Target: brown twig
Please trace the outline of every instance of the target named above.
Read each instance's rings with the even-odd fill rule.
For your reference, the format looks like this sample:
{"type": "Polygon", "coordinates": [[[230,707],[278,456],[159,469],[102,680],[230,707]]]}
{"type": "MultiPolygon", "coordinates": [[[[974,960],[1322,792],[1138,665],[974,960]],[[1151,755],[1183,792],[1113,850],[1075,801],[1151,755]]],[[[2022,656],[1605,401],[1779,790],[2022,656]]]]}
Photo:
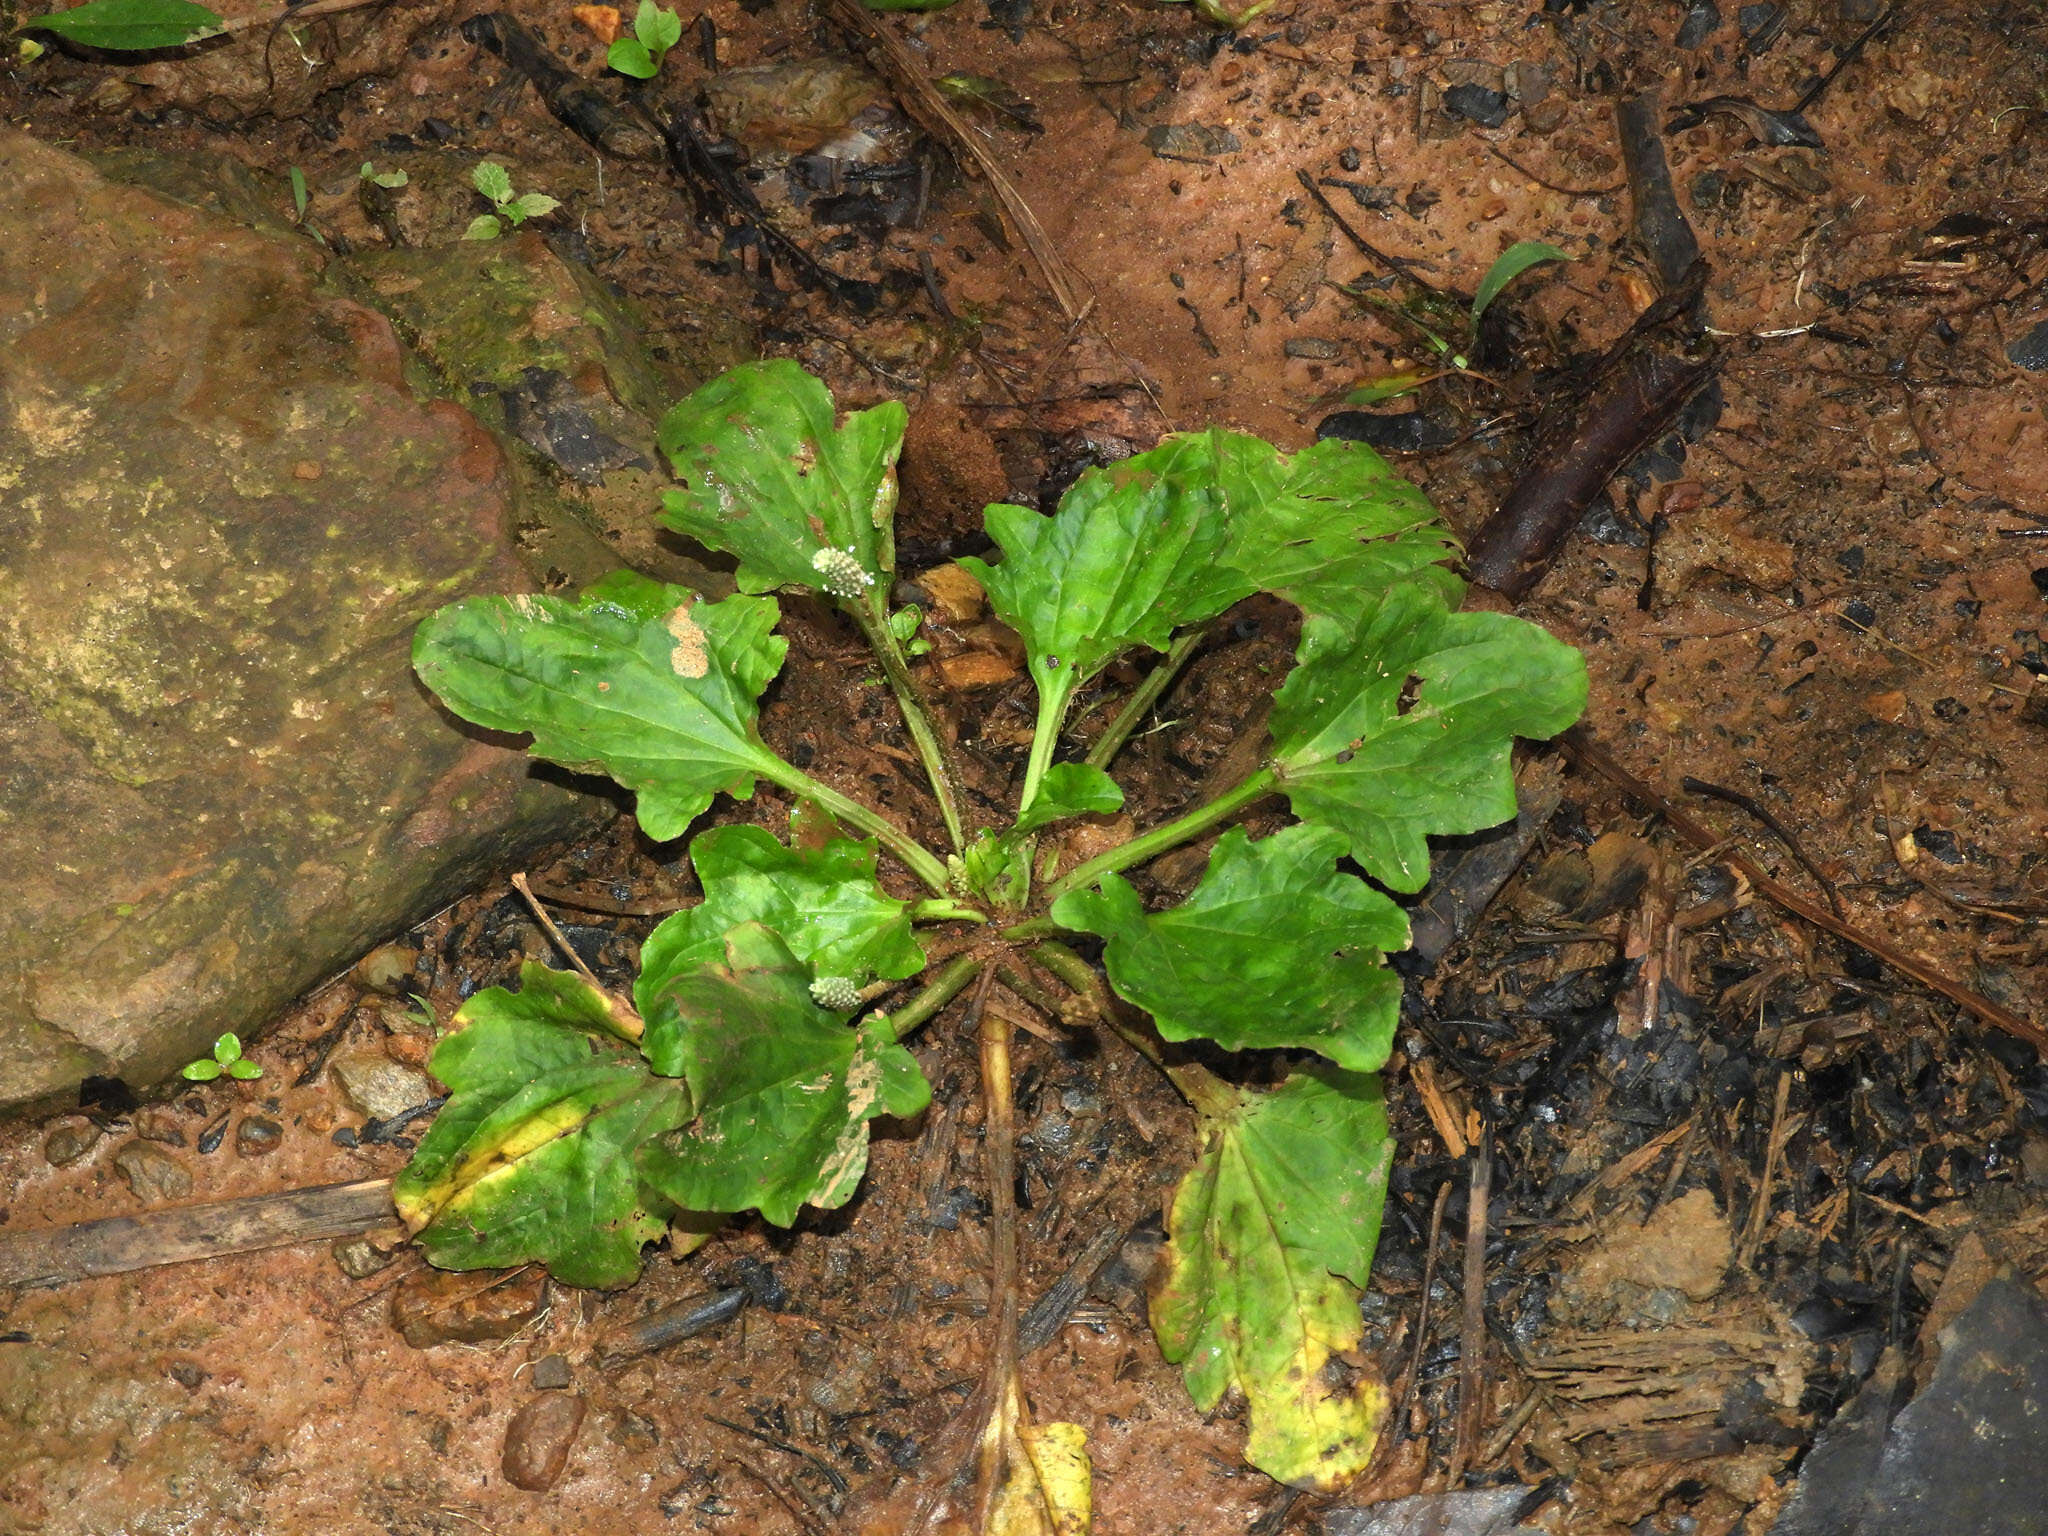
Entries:
{"type": "Polygon", "coordinates": [[[1447,1179],[1439,1187],[1431,1216],[1414,1341],[1401,1397],[1390,1417],[1394,1446],[1407,1437],[1408,1409],[1416,1389],[1428,1328],[1430,1305],[1443,1220],[1452,1186],[1447,1179]]]}
{"type": "Polygon", "coordinates": [[[1441,292],[1417,273],[1413,262],[1382,251],[1360,234],[1338,210],[1307,171],[1297,169],[1297,180],[1338,229],[1362,253],[1394,274],[1416,285],[1424,291],[1441,296],[1441,292]]]}
{"type": "Polygon", "coordinates": [[[950,146],[967,167],[986,179],[1005,215],[1037,265],[1051,293],[1070,322],[1079,322],[1093,307],[1093,299],[1082,300],[1080,280],[1054,246],[1032,210],[985,145],[925,75],[916,58],[896,34],[854,0],[825,0],[825,9],[862,42],[871,59],[909,115],[933,137],[950,146]]]}
{"type": "Polygon", "coordinates": [[[1742,809],[1760,822],[1780,840],[1794,859],[1814,879],[1838,919],[1845,916],[1836,890],[1805,852],[1800,843],[1770,810],[1750,796],[1734,789],[1716,785],[1687,775],[1681,782],[1681,787],[1689,793],[1719,800],[1742,809]]]}
{"type": "Polygon", "coordinates": [[[1483,1133],[1470,1165],[1464,1260],[1463,1309],[1461,1322],[1458,1413],[1448,1481],[1454,1487],[1470,1462],[1471,1450],[1481,1427],[1485,1405],[1483,1397],[1487,1343],[1485,1308],[1486,1249],[1492,1154],[1490,1133],[1483,1133]]]}
{"type": "Polygon", "coordinates": [[[278,23],[303,21],[388,3],[388,0],[310,0],[306,4],[280,6],[261,12],[226,20],[203,36],[192,38],[191,42],[203,42],[215,37],[231,35],[278,23]]]}
{"type": "Polygon", "coordinates": [[[1545,188],[1573,198],[1591,198],[1610,195],[1627,189],[1627,181],[1600,188],[1571,188],[1550,181],[1508,155],[1497,147],[1482,140],[1482,146],[1496,158],[1532,181],[1545,188]]]}
{"type": "MultiPolygon", "coordinates": [[[[1826,907],[1781,884],[1739,849],[1724,854],[1766,898],[1818,927],[1861,948],[1885,964],[1948,999],[1983,1022],[2027,1042],[2048,1058],[2048,1031],[1946,975],[1934,965],[1838,918],[1826,907]]],[[[1723,839],[1627,769],[1605,749],[1579,730],[1560,738],[1562,749],[1582,766],[1601,775],[1661,815],[1678,834],[1702,849],[1720,846],[1723,839]]]]}
{"type": "Polygon", "coordinates": [[[1746,1268],[1750,1265],[1760,1244],[1768,1217],[1771,1197],[1788,1134],[1786,1120],[1792,1077],[1791,1070],[1781,1070],[1777,1082],[1772,1120],[1767,1144],[1765,1165],[1737,1253],[1737,1263],[1746,1268]]]}

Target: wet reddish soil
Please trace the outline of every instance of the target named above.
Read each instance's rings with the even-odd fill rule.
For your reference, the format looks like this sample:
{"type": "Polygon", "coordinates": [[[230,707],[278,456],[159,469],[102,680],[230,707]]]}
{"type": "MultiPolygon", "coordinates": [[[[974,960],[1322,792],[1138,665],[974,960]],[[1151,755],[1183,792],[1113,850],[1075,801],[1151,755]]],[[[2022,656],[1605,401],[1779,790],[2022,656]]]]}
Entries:
{"type": "MultiPolygon", "coordinates": [[[[9,117],[54,140],[222,148],[275,175],[301,165],[326,228],[369,244],[354,176],[393,134],[452,124],[451,159],[502,158],[567,205],[592,261],[682,347],[711,305],[737,308],[852,402],[913,399],[903,529],[916,566],[956,553],[985,500],[1052,493],[1084,463],[1217,419],[1298,448],[1352,388],[1430,359],[1417,333],[1343,290],[1382,272],[1303,190],[1305,171],[1358,236],[1466,294],[1507,243],[1542,238],[1573,255],[1511,288],[1501,364],[1424,391],[1459,441],[1398,462],[1467,533],[1501,500],[1556,389],[1552,367],[1611,343],[1658,291],[1632,222],[1613,108],[1624,93],[1792,105],[1867,26],[1860,0],[1789,0],[1771,37],[1723,22],[1679,48],[1677,6],[1285,3],[1231,40],[1179,5],[964,3],[932,17],[887,17],[928,72],[989,75],[1031,100],[1044,132],[977,127],[1081,282],[1087,314],[1064,317],[1021,244],[885,99],[863,122],[890,157],[931,166],[915,219],[822,227],[789,204],[785,155],[818,139],[773,118],[749,128],[752,184],[786,230],[845,276],[906,275],[867,316],[704,232],[660,166],[597,160],[447,19],[394,75],[334,91],[301,119],[223,120],[118,83],[119,64],[57,57],[0,79],[9,117]],[[1497,128],[1449,112],[1451,92],[1501,92],[1497,128]]],[[[1536,846],[1478,930],[1421,982],[1389,1083],[1402,1149],[1366,1335],[1403,1408],[1362,1501],[1474,1475],[1544,1486],[1538,1525],[1574,1532],[1767,1530],[1806,1445],[1890,1343],[1911,1346],[1966,1267],[2047,1274],[2048,1076],[2032,1049],[1760,898],[1720,852],[1695,849],[1602,778],[1567,768],[1536,846]],[[1460,1338],[1472,1149],[1491,1130],[1483,1340],[1460,1338]],[[1460,1357],[1481,1351],[1477,1416],[1459,1433],[1460,1357]]],[[[1762,147],[1728,114],[1664,136],[1681,204],[1703,251],[1722,410],[1690,449],[1623,477],[1521,610],[1587,649],[1596,740],[1798,890],[1832,892],[1848,921],[2033,1022],[2048,1010],[2048,455],[2048,376],[2017,365],[2048,307],[2048,24],[2035,6],[1935,0],[1882,29],[1804,113],[1825,148],[1762,147]],[[1681,789],[1689,774],[1768,808],[1819,877],[1750,814],[1681,789]]],[[[510,1339],[410,1348],[390,1320],[416,1256],[350,1279],[323,1244],[0,1297],[0,1529],[45,1532],[834,1530],[846,1493],[918,1465],[976,1377],[987,1260],[972,1046],[946,1014],[919,1041],[936,1106],[879,1139],[863,1196],[788,1236],[743,1224],[613,1296],[557,1290],[510,1339]],[[545,1493],[506,1484],[503,1440],[550,1354],[588,1404],[560,1479],[545,1493]],[[736,1319],[648,1358],[603,1369],[592,1356],[622,1320],[723,1286],[753,1287],[736,1319]]],[[[91,1114],[102,1134],[79,1162],[51,1166],[46,1122],[0,1131],[0,1213],[14,1230],[142,1209],[113,1162],[147,1121],[207,1199],[390,1173],[402,1147],[340,1148],[332,1133],[361,1123],[327,1074],[291,1089],[321,1030],[347,1020],[345,1044],[417,1063],[426,1042],[399,1002],[342,980],[255,1048],[265,1079],[91,1114]],[[238,1156],[233,1126],[256,1113],[284,1127],[276,1152],[238,1156]],[[226,1110],[226,1144],[201,1154],[198,1136],[226,1110]]],[[[1125,1286],[1108,1285],[1024,1370],[1037,1412],[1088,1424],[1104,1533],[1315,1530],[1319,1511],[1241,1465],[1242,1425],[1194,1415],[1125,1286]]],[[[1026,1296],[1040,1292],[1100,1230],[1152,1214],[1190,1151],[1185,1112],[1127,1049],[1020,1035],[1026,1296]]],[[[1248,608],[1222,627],[1133,754],[1139,821],[1179,808],[1250,737],[1288,639],[1285,612],[1248,608]]],[[[767,733],[838,786],[930,823],[847,636],[799,609],[767,733]]],[[[981,792],[1000,799],[1020,765],[1030,705],[1009,640],[966,612],[943,627],[934,667],[981,792]]],[[[717,79],[691,30],[651,92],[681,104],[754,65],[848,56],[845,36],[793,0],[711,3],[717,79]]],[[[445,1012],[548,946],[502,887],[425,926],[407,983],[445,1012]]],[[[535,875],[619,906],[689,899],[686,866],[621,831],[535,875]]],[[[565,10],[513,9],[593,79],[603,51],[565,10]]],[[[581,913],[595,954],[618,975],[653,918],[581,913]]],[[[1150,877],[1169,890],[1200,867],[1168,859],[1150,877]]],[[[719,814],[779,819],[771,799],[719,814]]]]}

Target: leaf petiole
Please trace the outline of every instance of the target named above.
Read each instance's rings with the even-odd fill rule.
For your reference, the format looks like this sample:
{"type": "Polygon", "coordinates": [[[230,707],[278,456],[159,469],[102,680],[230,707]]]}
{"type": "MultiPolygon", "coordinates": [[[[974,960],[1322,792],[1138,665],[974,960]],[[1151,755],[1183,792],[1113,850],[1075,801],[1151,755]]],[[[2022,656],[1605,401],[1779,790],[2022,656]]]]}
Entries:
{"type": "Polygon", "coordinates": [[[1198,627],[1178,635],[1169,649],[1133,693],[1084,760],[1090,766],[1105,770],[1145,716],[1171,684],[1202,641],[1204,630],[1198,627]]]}
{"type": "Polygon", "coordinates": [[[945,751],[923,703],[899,641],[888,620],[885,587],[877,587],[867,598],[844,603],[870,644],[897,699],[912,741],[923,763],[955,852],[965,847],[964,834],[952,787],[952,774],[945,751]]]}
{"type": "Polygon", "coordinates": [[[760,764],[760,774],[803,797],[812,800],[840,820],[873,836],[894,854],[937,895],[944,897],[951,895],[946,867],[917,841],[879,813],[834,790],[769,753],[769,761],[760,764]]]}
{"type": "Polygon", "coordinates": [[[1031,750],[1018,803],[1018,815],[1020,820],[1031,808],[1056,750],[1073,694],[1074,678],[1073,673],[1065,673],[1051,686],[1041,685],[1031,750]]]}
{"type": "Polygon", "coordinates": [[[934,898],[912,904],[908,916],[913,923],[938,923],[956,921],[986,923],[989,915],[978,908],[944,898],[934,898]]]}
{"type": "Polygon", "coordinates": [[[1201,834],[1272,791],[1278,782],[1272,768],[1261,768],[1208,803],[1086,861],[1049,886],[1042,895],[1048,905],[1069,892],[1088,888],[1105,875],[1149,860],[1201,834]]]}
{"type": "Polygon", "coordinates": [[[980,953],[971,951],[955,958],[901,1008],[894,1013],[874,1015],[877,1023],[885,1022],[899,1042],[925,1023],[971,983],[983,968],[984,958],[980,953]]]}

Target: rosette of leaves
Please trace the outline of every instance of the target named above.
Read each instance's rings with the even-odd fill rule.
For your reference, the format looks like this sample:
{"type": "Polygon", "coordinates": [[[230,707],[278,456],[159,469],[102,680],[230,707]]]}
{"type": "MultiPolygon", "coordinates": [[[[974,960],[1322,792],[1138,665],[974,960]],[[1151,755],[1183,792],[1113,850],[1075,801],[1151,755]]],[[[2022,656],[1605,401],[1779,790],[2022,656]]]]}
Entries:
{"type": "Polygon", "coordinates": [[[1385,958],[1409,942],[1400,896],[1427,884],[1430,837],[1474,832],[1514,816],[1513,741],[1555,735],[1582,712],[1587,684],[1578,653],[1521,619],[1461,611],[1456,544],[1421,494],[1363,445],[1325,441],[1294,455],[1222,428],[1188,434],[1078,480],[1052,515],[999,505],[985,519],[1000,558],[964,562],[1024,644],[1038,695],[1036,732],[1007,824],[964,835],[950,798],[945,756],[899,642],[917,629],[889,612],[900,406],[840,413],[821,384],[788,362],[765,362],[716,379],[668,413],[660,437],[679,482],[663,503],[669,526],[737,559],[739,594],[720,602],[624,573],[569,597],[470,598],[429,618],[414,644],[417,671],[457,714],[493,730],[530,733],[535,755],[627,786],[650,838],[680,838],[719,794],[745,801],[764,780],[800,803],[791,837],[744,825],[701,832],[689,848],[706,895],[650,935],[630,1001],[576,977],[529,965],[520,988],[471,998],[432,1063],[453,1094],[399,1185],[400,1206],[437,1264],[543,1263],[574,1284],[622,1284],[663,1229],[694,1243],[720,1214],[751,1211],[786,1224],[803,1204],[841,1204],[860,1180],[872,1118],[915,1112],[929,1091],[901,1040],[988,968],[1026,951],[1111,1027],[1130,1034],[1101,981],[1155,1027],[1130,1037],[1163,1068],[1195,1112],[1201,1153],[1176,1190],[1152,1322],[1202,1408],[1236,1392],[1249,1404],[1249,1459],[1277,1479],[1330,1488],[1369,1461],[1387,1394],[1353,1355],[1392,1150],[1376,1079],[1394,1035],[1401,987],[1385,958]],[[1226,609],[1261,591],[1290,600],[1302,614],[1295,664],[1274,695],[1264,759],[1235,786],[1047,880],[1036,844],[1053,823],[1122,807],[1112,770],[1122,747],[1226,609]],[[833,790],[772,752],[758,732],[758,704],[782,663],[778,592],[836,604],[876,648],[956,843],[950,854],[927,849],[894,817],[833,790]],[[1064,750],[1067,716],[1114,660],[1152,663],[1085,755],[1064,750]],[[1185,900],[1161,909],[1124,872],[1220,828],[1205,874],[1185,900]],[[1231,821],[1278,796],[1293,822],[1258,839],[1231,821]],[[957,958],[927,975],[920,928],[950,926],[957,958]],[[1247,1064],[1237,1083],[1184,1057],[1183,1041],[1247,1064]],[[1059,941],[1064,933],[1101,940],[1101,975],[1059,941]]]}

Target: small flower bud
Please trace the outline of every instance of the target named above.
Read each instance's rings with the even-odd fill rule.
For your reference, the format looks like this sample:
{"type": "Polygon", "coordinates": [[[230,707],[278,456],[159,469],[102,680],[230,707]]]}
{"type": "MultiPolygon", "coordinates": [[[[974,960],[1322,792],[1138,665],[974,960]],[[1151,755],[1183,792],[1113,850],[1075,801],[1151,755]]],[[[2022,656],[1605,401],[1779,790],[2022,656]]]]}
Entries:
{"type": "Polygon", "coordinates": [[[875,583],[875,576],[866,570],[851,553],[826,547],[814,554],[812,566],[823,578],[824,589],[832,596],[847,600],[858,598],[875,583]]]}
{"type": "Polygon", "coordinates": [[[838,976],[816,978],[810,986],[811,997],[820,1007],[837,1012],[849,1012],[858,1007],[861,1000],[861,990],[852,979],[838,976]]]}

